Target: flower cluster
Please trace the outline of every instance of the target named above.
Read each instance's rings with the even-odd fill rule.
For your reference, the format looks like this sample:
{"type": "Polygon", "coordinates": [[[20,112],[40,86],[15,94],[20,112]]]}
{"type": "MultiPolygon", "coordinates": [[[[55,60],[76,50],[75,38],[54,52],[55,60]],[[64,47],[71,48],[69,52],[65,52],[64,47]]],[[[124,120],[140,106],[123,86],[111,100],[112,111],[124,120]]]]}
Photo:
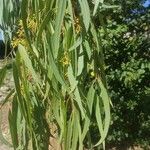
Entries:
{"type": "Polygon", "coordinates": [[[68,66],[70,62],[69,56],[67,51],[65,51],[63,56],[60,61],[63,65],[63,67],[66,66],[68,66]]]}
{"type": "Polygon", "coordinates": [[[79,18],[75,17],[75,23],[74,21],[75,30],[77,34],[81,32],[81,29],[80,22],[79,18]]]}
{"type": "Polygon", "coordinates": [[[23,27],[22,20],[19,20],[18,27],[18,32],[17,30],[16,35],[13,39],[11,45],[12,43],[13,48],[15,48],[20,44],[24,45],[25,47],[27,45],[27,41],[26,41],[23,27]]]}
{"type": "Polygon", "coordinates": [[[33,36],[36,32],[37,28],[37,22],[35,20],[35,15],[31,16],[33,17],[29,17],[27,27],[28,25],[28,29],[32,32],[33,36]]]}
{"type": "MultiPolygon", "coordinates": [[[[22,20],[19,20],[18,25],[18,29],[15,36],[14,37],[12,41],[12,45],[14,49],[15,48],[20,44],[21,44],[26,47],[27,47],[28,44],[26,39],[25,36],[23,25],[22,20]]],[[[33,15],[32,17],[28,17],[27,24],[28,30],[30,31],[31,35],[31,36],[35,35],[37,27],[37,24],[35,20],[35,16],[33,15]]]]}

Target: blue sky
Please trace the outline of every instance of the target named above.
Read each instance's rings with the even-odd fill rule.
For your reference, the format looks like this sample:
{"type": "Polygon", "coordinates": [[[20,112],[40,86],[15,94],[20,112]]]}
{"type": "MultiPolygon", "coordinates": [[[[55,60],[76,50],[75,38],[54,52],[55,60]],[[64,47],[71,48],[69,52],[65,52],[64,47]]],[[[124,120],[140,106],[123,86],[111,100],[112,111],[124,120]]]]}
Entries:
{"type": "Polygon", "coordinates": [[[148,7],[150,4],[150,0],[147,0],[143,5],[143,6],[148,7]]]}

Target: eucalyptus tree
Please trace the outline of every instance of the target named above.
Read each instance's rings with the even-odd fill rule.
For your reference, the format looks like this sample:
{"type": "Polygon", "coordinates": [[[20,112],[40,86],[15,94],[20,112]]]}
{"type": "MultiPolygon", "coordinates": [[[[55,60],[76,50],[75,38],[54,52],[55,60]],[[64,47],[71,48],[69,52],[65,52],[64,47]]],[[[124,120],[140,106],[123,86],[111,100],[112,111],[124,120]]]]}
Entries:
{"type": "Polygon", "coordinates": [[[58,143],[56,149],[72,150],[88,148],[89,149],[93,149],[102,144],[105,148],[105,138],[106,138],[110,122],[110,99],[107,91],[107,87],[104,70],[104,59],[102,50],[100,37],[95,26],[94,17],[103,4],[103,0],[96,0],[92,2],[88,2],[87,0],[34,0],[11,1],[7,0],[7,2],[11,2],[11,11],[3,5],[3,27],[10,29],[13,48],[17,48],[16,58],[13,62],[13,72],[15,87],[7,97],[6,96],[5,102],[9,99],[11,94],[12,109],[9,113],[9,120],[11,136],[14,149],[45,150],[50,148],[50,145],[54,145],[51,139],[55,139],[58,143]],[[92,141],[91,137],[92,131],[91,124],[95,126],[98,130],[97,135],[99,137],[98,141],[92,141]],[[7,17],[4,13],[9,14],[9,20],[7,17]],[[16,3],[18,7],[16,10],[16,3]]]}

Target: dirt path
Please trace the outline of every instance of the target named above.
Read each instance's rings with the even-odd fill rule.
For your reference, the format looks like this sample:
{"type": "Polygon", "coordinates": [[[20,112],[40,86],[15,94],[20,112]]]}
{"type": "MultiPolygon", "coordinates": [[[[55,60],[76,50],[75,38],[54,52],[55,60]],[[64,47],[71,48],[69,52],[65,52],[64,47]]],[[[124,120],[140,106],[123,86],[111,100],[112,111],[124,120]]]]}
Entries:
{"type": "MultiPolygon", "coordinates": [[[[0,125],[2,133],[4,138],[11,143],[10,136],[9,128],[8,119],[8,113],[10,108],[10,104],[9,103],[7,104],[1,109],[0,110],[0,119],[1,123],[0,125]]],[[[5,79],[1,87],[0,88],[0,107],[1,105],[1,104],[4,100],[7,95],[11,90],[14,86],[14,84],[12,75],[12,71],[10,68],[8,71],[7,69],[7,74],[5,79]]],[[[12,150],[12,148],[8,147],[5,143],[4,145],[5,141],[6,140],[2,140],[4,139],[0,136],[0,150],[12,150]]],[[[3,60],[0,60],[0,70],[3,66],[3,60]]]]}
{"type": "Polygon", "coordinates": [[[9,103],[7,104],[2,108],[0,112],[1,114],[0,118],[1,116],[1,129],[3,136],[4,137],[6,141],[3,140],[1,136],[0,138],[1,140],[0,143],[0,150],[11,150],[13,149],[6,145],[8,144],[4,143],[7,141],[10,143],[11,143],[11,139],[9,130],[8,117],[8,113],[10,108],[10,104],[9,103]]]}

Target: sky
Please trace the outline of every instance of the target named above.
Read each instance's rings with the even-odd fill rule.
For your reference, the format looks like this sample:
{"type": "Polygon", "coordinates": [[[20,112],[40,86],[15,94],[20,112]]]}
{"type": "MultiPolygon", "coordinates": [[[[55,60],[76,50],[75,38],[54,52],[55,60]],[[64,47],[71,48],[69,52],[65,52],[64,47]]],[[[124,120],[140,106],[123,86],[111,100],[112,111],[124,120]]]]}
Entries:
{"type": "MultiPolygon", "coordinates": [[[[148,0],[142,5],[145,7],[146,7],[150,6],[150,0],[148,0]]],[[[3,38],[1,31],[0,29],[0,40],[4,39],[3,38]]]]}
{"type": "Polygon", "coordinates": [[[150,0],[147,0],[143,5],[144,7],[148,7],[150,4],[150,0]]]}

